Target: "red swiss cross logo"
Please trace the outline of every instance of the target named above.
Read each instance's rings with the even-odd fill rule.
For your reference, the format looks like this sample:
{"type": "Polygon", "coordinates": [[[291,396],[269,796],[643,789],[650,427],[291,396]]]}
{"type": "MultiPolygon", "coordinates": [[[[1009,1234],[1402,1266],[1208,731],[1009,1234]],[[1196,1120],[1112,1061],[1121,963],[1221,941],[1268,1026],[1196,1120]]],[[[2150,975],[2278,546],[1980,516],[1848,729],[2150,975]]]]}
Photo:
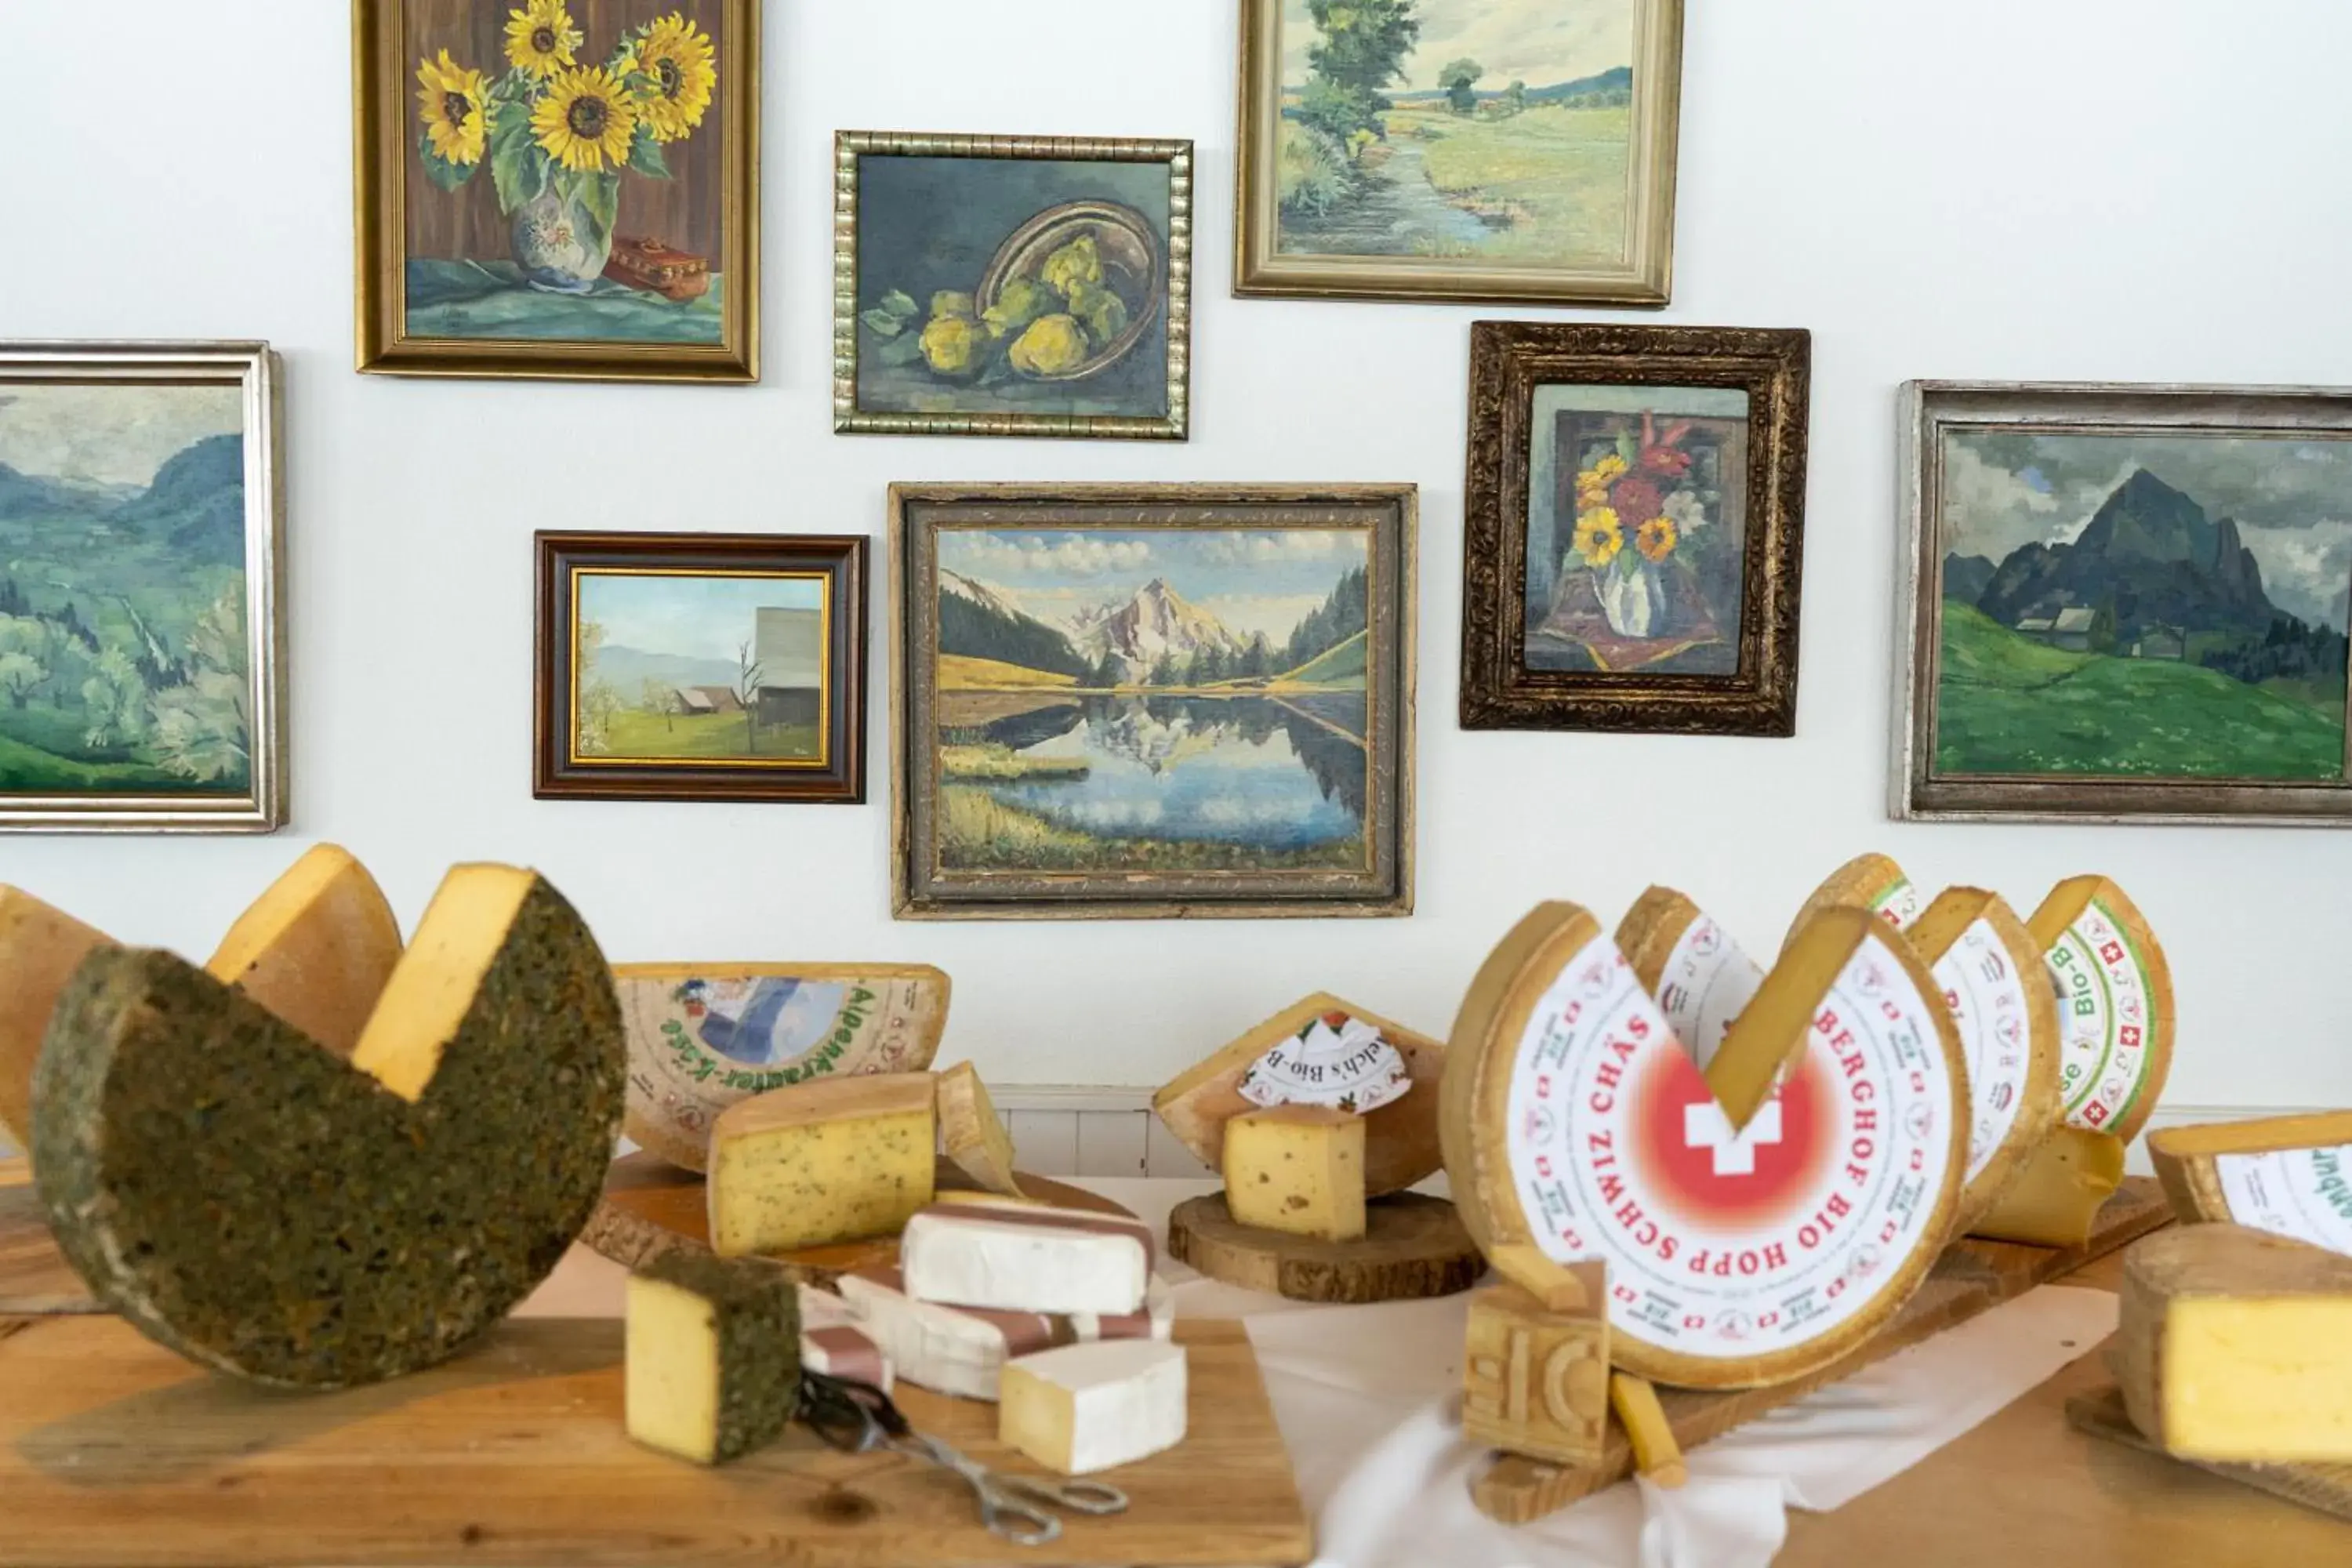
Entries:
{"type": "Polygon", "coordinates": [[[1703,1229],[1767,1226],[1811,1197],[1830,1153],[1834,1128],[1827,1085],[1814,1053],[1808,1050],[1775,1097],[1736,1133],[1696,1066],[1680,1050],[1651,1052],[1633,1095],[1631,1125],[1650,1197],[1688,1224],[1703,1229]]]}

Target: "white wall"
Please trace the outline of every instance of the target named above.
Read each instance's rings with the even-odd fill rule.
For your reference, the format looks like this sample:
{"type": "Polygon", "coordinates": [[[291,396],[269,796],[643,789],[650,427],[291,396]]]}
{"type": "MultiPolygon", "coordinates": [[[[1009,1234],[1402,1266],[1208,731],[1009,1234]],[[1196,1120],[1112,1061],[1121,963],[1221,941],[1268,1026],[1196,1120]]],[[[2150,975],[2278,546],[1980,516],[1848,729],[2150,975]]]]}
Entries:
{"type": "MultiPolygon", "coordinates": [[[[125,937],[199,950],[304,842],[332,837],[367,858],[411,921],[450,861],[490,856],[539,865],[586,911],[614,957],[900,958],[940,963],[960,986],[948,1049],[1006,1082],[1152,1083],[1303,991],[1326,986],[1440,1032],[1487,946],[1536,899],[1567,895],[1614,916],[1652,879],[1685,886],[1762,948],[1822,871],[1865,847],[1896,852],[1924,882],[1980,880],[2029,905],[2060,875],[2102,868],[2132,889],[2173,952],[2185,1022],[2172,1099],[2222,1106],[2352,1102],[2341,991],[2352,927],[2352,833],[1890,826],[1884,818],[1895,384],[1910,375],[2352,382],[2352,319],[2342,303],[2352,124],[2340,89],[2352,13],[2340,0],[1690,0],[1677,296],[1667,321],[1811,327],[1816,364],[1801,736],[1791,742],[1461,733],[1454,728],[1465,365],[1470,308],[1239,302],[1228,297],[1236,26],[1232,0],[1073,7],[1060,0],[779,0],[768,5],[766,384],[748,391],[396,382],[352,374],[348,18],[334,0],[120,0],[111,8],[4,0],[14,134],[0,176],[0,336],[267,337],[289,362],[295,827],[263,840],[0,838],[0,873],[125,937]],[[1407,922],[898,926],[887,918],[886,807],[534,804],[530,795],[531,530],[541,527],[879,531],[891,479],[1412,479],[1423,487],[1420,916],[1407,922]],[[827,418],[830,133],[841,128],[1192,136],[1202,151],[1196,438],[1188,446],[836,438],[827,418]]],[[[887,689],[876,681],[873,739],[883,743],[887,689]]]]}

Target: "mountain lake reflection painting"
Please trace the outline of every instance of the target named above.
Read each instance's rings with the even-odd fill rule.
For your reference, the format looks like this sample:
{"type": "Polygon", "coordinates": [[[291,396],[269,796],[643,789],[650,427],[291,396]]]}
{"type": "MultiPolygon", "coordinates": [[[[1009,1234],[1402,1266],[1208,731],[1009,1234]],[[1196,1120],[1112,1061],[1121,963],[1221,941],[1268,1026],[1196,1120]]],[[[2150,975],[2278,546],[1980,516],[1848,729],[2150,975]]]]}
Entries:
{"type": "Polygon", "coordinates": [[[942,872],[1144,873],[1362,871],[1369,862],[1365,824],[1371,784],[1370,531],[1350,527],[1189,531],[942,531],[938,547],[938,864],[942,872]]]}

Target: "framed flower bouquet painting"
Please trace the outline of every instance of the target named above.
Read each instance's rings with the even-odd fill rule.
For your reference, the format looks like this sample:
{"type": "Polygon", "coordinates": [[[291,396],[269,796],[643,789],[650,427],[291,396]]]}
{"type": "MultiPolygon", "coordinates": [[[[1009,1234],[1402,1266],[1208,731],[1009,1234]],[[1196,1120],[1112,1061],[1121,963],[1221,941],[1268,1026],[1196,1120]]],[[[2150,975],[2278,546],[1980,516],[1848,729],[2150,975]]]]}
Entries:
{"type": "Polygon", "coordinates": [[[1802,331],[1479,322],[1473,329],[1472,413],[1466,495],[1462,724],[1468,729],[1559,729],[1788,737],[1794,732],[1810,378],[1810,335],[1802,331]]]}
{"type": "Polygon", "coordinates": [[[742,382],[758,379],[760,7],[755,0],[354,0],[360,370],[411,375],[742,382]]]}
{"type": "Polygon", "coordinates": [[[860,804],[865,800],[866,541],[864,537],[541,532],[537,538],[534,790],[538,798],[860,804]]]}

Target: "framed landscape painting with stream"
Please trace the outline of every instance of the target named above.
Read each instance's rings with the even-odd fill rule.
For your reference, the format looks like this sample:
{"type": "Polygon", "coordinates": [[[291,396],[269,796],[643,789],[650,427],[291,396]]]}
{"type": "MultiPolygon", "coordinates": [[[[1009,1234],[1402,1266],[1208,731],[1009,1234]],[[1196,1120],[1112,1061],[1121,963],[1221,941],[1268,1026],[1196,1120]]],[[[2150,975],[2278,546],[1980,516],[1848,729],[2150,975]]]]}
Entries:
{"type": "Polygon", "coordinates": [[[1418,500],[1412,487],[1328,488],[902,486],[893,489],[895,910],[912,919],[1394,916],[1411,913],[1412,894],[1413,550],[1418,500]]]}
{"type": "Polygon", "coordinates": [[[360,369],[385,374],[740,382],[758,379],[760,8],[754,0],[356,0],[360,369]]]}
{"type": "Polygon", "coordinates": [[[2352,611],[2352,392],[2302,389],[1915,383],[1905,393],[1907,549],[1897,605],[1903,674],[1892,776],[1893,814],[1924,819],[2159,820],[2352,825],[2352,769],[2347,769],[2347,611],[2352,611]]]}

